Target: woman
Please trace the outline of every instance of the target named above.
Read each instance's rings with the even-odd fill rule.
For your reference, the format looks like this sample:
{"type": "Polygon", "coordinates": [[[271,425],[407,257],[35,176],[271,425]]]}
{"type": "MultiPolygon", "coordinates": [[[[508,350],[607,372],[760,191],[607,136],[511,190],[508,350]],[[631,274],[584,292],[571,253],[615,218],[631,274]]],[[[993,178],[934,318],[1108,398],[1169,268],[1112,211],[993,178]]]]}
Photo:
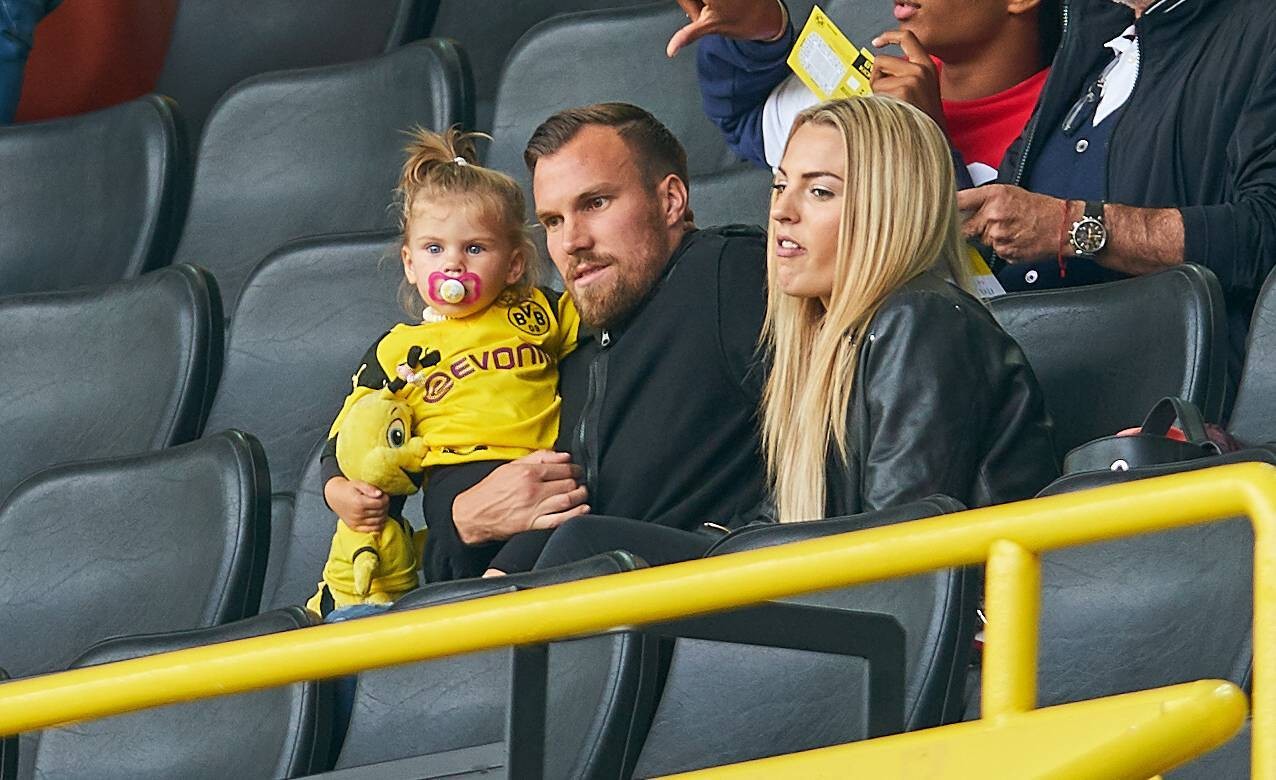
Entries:
{"type": "MultiPolygon", "coordinates": [[[[787,522],[851,514],[898,505],[939,492],[973,507],[1029,498],[1058,475],[1048,419],[1038,384],[1020,349],[976,299],[964,291],[966,247],[960,236],[951,156],[940,128],[920,110],[893,98],[872,97],[825,103],[798,114],[774,182],[768,246],[768,310],[763,339],[772,359],[761,416],[775,518],[787,522]]],[[[713,536],[614,518],[580,517],[556,529],[536,563],[539,569],[614,549],[627,549],[655,565],[699,556],[716,540],[713,536]]]]}
{"type": "Polygon", "coordinates": [[[948,146],[935,123],[919,110],[892,98],[872,97],[818,105],[799,114],[776,175],[770,225],[768,314],[764,337],[774,360],[763,401],[763,439],[778,520],[791,521],[848,514],[900,504],[935,493],[945,493],[973,507],[1031,497],[1058,474],[1041,392],[1021,350],[976,299],[959,289],[967,277],[948,146]]]}

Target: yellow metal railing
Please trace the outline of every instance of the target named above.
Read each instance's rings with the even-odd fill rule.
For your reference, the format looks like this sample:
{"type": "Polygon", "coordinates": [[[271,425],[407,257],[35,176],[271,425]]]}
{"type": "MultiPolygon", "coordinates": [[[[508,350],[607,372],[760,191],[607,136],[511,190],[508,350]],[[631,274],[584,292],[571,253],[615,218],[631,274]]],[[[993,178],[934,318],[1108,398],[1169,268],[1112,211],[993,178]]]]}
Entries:
{"type": "Polygon", "coordinates": [[[784,597],[958,566],[987,563],[985,648],[983,666],[983,719],[1022,713],[1035,707],[1040,552],[1247,515],[1255,528],[1252,777],[1276,780],[1276,515],[1276,466],[1247,463],[1099,488],[735,554],[284,633],[250,638],[0,684],[0,735],[168,704],[510,645],[543,642],[713,612],[784,597]]]}

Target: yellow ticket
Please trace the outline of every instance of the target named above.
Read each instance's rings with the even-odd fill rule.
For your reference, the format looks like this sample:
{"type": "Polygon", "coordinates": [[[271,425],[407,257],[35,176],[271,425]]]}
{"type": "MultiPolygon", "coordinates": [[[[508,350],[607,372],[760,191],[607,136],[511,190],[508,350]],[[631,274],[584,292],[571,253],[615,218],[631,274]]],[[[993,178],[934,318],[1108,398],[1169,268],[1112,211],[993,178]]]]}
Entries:
{"type": "Polygon", "coordinates": [[[787,62],[791,69],[821,101],[871,94],[869,81],[875,56],[865,48],[856,48],[818,6],[813,9],[788,58],[787,62]]]}
{"type": "Polygon", "coordinates": [[[984,300],[1004,295],[1006,291],[979,251],[967,243],[967,260],[972,281],[977,295],[984,300]]]}

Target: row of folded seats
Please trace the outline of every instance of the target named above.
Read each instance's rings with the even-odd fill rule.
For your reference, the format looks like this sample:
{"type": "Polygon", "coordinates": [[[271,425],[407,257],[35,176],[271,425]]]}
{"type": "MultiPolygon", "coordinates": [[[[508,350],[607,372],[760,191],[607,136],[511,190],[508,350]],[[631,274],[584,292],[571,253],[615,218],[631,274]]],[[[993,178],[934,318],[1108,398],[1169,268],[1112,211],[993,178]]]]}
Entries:
{"type": "MultiPolygon", "coordinates": [[[[426,26],[419,2],[368,3],[388,26],[359,62],[261,75],[229,88],[211,82],[204,104],[153,97],[77,119],[0,129],[0,349],[10,370],[0,377],[0,609],[0,667],[17,677],[309,625],[298,606],[314,591],[335,520],[322,501],[317,452],[346,390],[351,360],[399,317],[393,300],[400,275],[388,203],[406,127],[464,124],[495,128],[486,161],[526,182],[520,151],[535,124],[559,108],[618,97],[651,108],[688,145],[698,223],[762,222],[767,174],[737,167],[701,111],[690,56],[664,61],[662,44],[683,16],[668,2],[551,18],[521,37],[499,79],[482,35],[514,35],[522,21],[476,29],[468,4],[429,4],[436,35],[451,23],[476,56],[441,38],[400,45],[426,26]]],[[[546,777],[649,776],[930,726],[977,715],[978,690],[966,684],[979,572],[961,569],[822,594],[713,621],[555,643],[549,653],[544,763],[546,777]]],[[[504,650],[359,674],[348,730],[334,724],[334,685],[315,682],[52,729],[0,745],[0,777],[223,776],[290,777],[387,762],[375,776],[452,776],[540,760],[517,752],[538,728],[508,714],[538,681],[514,680],[514,650],[504,650]]],[[[1246,522],[1237,521],[1045,555],[1040,705],[1206,677],[1249,682],[1251,536],[1246,522]]],[[[1225,355],[1222,293],[1209,271],[1190,266],[1110,285],[998,298],[991,310],[1024,348],[1043,386],[1061,451],[1135,423],[1163,395],[1183,396],[1216,421],[1222,412],[1225,355]]],[[[1276,349],[1276,292],[1268,285],[1256,310],[1250,354],[1228,429],[1244,442],[1275,441],[1276,380],[1261,358],[1276,349]]],[[[561,569],[490,581],[431,584],[401,601],[398,610],[643,566],[634,557],[615,553],[561,569]]],[[[876,515],[751,531],[723,541],[710,555],[956,511],[953,501],[940,497],[876,515]]],[[[1168,470],[1065,477],[1047,490],[1056,493],[1168,470]]],[[[190,21],[202,4],[186,2],[178,15],[174,47],[211,23],[190,21]]],[[[1235,460],[1276,461],[1270,449],[1258,448],[1194,462],[1190,469],[1235,460]]],[[[315,61],[264,59],[233,77],[315,61]]],[[[212,36],[191,69],[217,61],[224,43],[212,36]]],[[[1216,759],[1200,776],[1228,776],[1216,759]]],[[[263,26],[292,24],[254,11],[263,26]]],[[[510,15],[540,13],[530,2],[510,15]]]]}
{"type": "MultiPolygon", "coordinates": [[[[379,232],[295,241],[267,257],[246,280],[232,317],[223,317],[211,273],[179,264],[105,287],[0,298],[0,349],[17,369],[0,376],[0,424],[9,439],[0,456],[0,667],[15,677],[309,625],[297,606],[314,591],[334,520],[322,503],[317,460],[328,416],[344,396],[348,360],[392,320],[397,269],[377,261],[394,247],[395,233],[379,232]]],[[[978,690],[965,684],[980,581],[976,571],[959,569],[792,600],[809,612],[772,605],[734,621],[558,642],[549,651],[546,777],[648,776],[826,745],[977,716],[978,690]]],[[[4,777],[162,775],[172,766],[191,776],[300,776],[339,767],[407,761],[377,772],[442,777],[462,766],[502,767],[513,761],[507,713],[532,684],[511,681],[512,649],[362,673],[347,731],[334,735],[331,685],[316,683],[157,710],[23,736],[4,777]]],[[[1249,682],[1251,532],[1242,520],[1048,554],[1044,564],[1040,704],[1046,705],[1205,677],[1249,682]]],[[[1061,450],[1133,423],[1163,394],[1180,395],[1217,420],[1223,389],[1222,305],[1218,283],[1206,269],[1188,266],[1103,286],[995,298],[992,313],[1024,345],[1056,422],[1061,450]]],[[[1263,359],[1276,337],[1276,283],[1269,282],[1256,309],[1250,352],[1229,429],[1244,441],[1272,441],[1276,386],[1263,359]]],[[[639,567],[642,561],[616,553],[562,569],[505,578],[429,585],[400,601],[398,610],[639,567]]],[[[711,555],[956,511],[955,501],[939,498],[860,517],[753,530],[724,539],[711,555]]],[[[1166,467],[1065,477],[1046,491],[1060,492],[1175,470],[1166,467]]],[[[1257,448],[1193,462],[1187,469],[1240,460],[1276,461],[1272,449],[1257,448]]]]}

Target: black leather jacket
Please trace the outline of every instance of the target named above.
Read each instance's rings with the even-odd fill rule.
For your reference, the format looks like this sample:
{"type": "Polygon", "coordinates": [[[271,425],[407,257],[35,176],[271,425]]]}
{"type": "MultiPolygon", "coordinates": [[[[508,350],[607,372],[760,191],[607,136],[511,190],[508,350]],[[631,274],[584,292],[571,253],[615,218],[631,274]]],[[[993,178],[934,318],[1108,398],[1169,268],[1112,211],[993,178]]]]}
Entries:
{"type": "Polygon", "coordinates": [[[848,464],[835,454],[829,458],[827,516],[852,514],[911,502],[939,492],[974,507],[1030,498],[1060,474],[1051,441],[1052,429],[1041,391],[1022,351],[979,301],[930,272],[913,280],[887,298],[872,321],[866,341],[860,349],[847,424],[850,455],[848,464]]]}

